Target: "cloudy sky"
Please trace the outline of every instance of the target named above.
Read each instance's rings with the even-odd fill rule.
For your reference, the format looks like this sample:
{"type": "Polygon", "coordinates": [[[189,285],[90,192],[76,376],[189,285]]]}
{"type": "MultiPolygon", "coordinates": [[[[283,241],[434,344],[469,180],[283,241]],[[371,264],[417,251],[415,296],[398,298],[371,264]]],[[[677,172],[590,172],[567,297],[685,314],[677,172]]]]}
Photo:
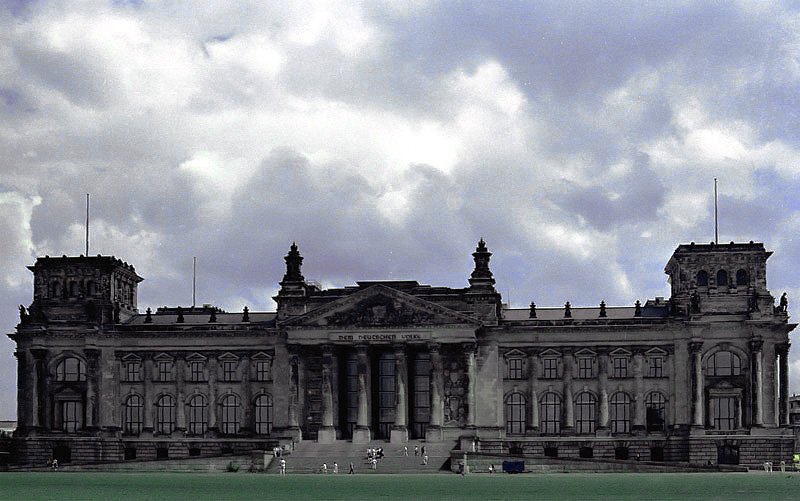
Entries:
{"type": "MultiPolygon", "coordinates": [[[[800,204],[795,200],[800,186],[800,10],[790,2],[503,2],[251,2],[34,2],[6,0],[0,8],[0,313],[2,332],[14,331],[18,305],[32,301],[32,275],[24,268],[41,255],[82,254],[85,193],[92,193],[91,253],[113,254],[135,265],[145,280],[139,287],[139,308],[190,304],[192,256],[198,257],[198,299],[231,310],[271,311],[286,252],[294,239],[305,258],[304,275],[329,287],[367,279],[412,279],[435,285],[465,287],[477,239],[486,238],[499,288],[512,305],[595,305],[602,300],[618,306],[669,294],[663,267],[677,244],[713,240],[713,177],[720,178],[720,241],[762,241],[773,251],[767,282],[775,296],[788,290],[791,315],[800,315],[800,240],[800,204]]],[[[0,341],[0,419],[14,417],[16,374],[13,343],[3,335],[0,341]]],[[[800,349],[792,349],[793,391],[800,391],[800,349]]]]}

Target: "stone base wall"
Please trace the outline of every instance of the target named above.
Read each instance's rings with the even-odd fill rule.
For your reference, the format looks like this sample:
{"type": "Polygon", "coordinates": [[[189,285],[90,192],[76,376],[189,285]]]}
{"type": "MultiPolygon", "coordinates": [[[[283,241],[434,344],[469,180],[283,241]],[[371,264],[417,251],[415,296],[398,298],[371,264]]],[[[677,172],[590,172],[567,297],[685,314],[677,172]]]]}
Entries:
{"type": "Polygon", "coordinates": [[[256,449],[261,450],[270,450],[279,444],[278,439],[261,439],[255,440],[233,439],[206,439],[176,440],[99,438],[94,437],[57,438],[43,437],[14,438],[14,452],[13,463],[18,465],[45,466],[55,457],[63,464],[84,464],[110,462],[118,462],[130,460],[184,459],[192,457],[211,457],[229,454],[236,455],[245,455],[256,449]]]}
{"type": "Polygon", "coordinates": [[[535,459],[547,459],[546,451],[556,451],[556,457],[565,459],[580,458],[609,460],[638,458],[642,461],[687,462],[704,465],[718,463],[721,447],[727,447],[734,455],[738,453],[738,465],[758,466],[767,460],[779,465],[781,459],[790,464],[796,441],[790,436],[750,436],[734,435],[726,436],[681,437],[676,436],[653,439],[635,438],[626,439],[614,438],[535,438],[496,440],[480,440],[477,445],[477,452],[505,456],[514,456],[535,459]]]}

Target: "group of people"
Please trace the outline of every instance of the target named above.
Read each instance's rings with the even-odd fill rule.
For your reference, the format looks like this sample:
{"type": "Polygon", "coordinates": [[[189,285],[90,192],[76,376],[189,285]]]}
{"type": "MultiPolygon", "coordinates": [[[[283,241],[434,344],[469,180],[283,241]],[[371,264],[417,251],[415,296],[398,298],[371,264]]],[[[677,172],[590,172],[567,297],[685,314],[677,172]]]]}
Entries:
{"type": "MultiPolygon", "coordinates": [[[[422,456],[423,465],[428,465],[428,456],[426,448],[424,445],[420,448],[420,446],[416,445],[414,447],[414,456],[417,457],[422,456]]],[[[404,445],[404,455],[409,457],[408,447],[404,445]]]]}
{"type": "MultiPolygon", "coordinates": [[[[320,468],[320,473],[323,474],[327,474],[328,472],[328,468],[327,463],[323,463],[320,468]]],[[[338,464],[337,462],[333,462],[332,468],[332,472],[333,474],[337,474],[339,473],[339,469],[338,464]]],[[[351,462],[351,471],[348,473],[353,473],[353,466],[351,462]]]]}

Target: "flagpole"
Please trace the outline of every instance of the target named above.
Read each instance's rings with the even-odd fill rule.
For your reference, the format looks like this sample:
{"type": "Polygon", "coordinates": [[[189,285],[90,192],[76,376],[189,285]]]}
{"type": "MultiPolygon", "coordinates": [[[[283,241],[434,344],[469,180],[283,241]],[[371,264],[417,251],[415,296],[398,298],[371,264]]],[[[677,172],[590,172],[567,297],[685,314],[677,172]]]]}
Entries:
{"type": "Polygon", "coordinates": [[[86,197],[86,210],[85,231],[85,256],[89,257],[89,195],[87,192],[86,197]]]}
{"type": "Polygon", "coordinates": [[[717,244],[719,243],[718,220],[718,196],[717,183],[717,179],[715,176],[714,181],[714,210],[715,232],[715,243],[717,244]]]}

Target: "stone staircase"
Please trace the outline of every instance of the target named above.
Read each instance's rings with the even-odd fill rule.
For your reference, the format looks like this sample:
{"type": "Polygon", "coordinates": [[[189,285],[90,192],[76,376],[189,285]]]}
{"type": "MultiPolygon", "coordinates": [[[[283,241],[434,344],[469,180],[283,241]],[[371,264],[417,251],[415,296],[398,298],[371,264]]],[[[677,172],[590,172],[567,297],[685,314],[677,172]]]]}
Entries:
{"type": "MultiPolygon", "coordinates": [[[[356,444],[346,441],[340,441],[330,444],[321,444],[311,441],[304,441],[296,445],[295,450],[285,455],[287,475],[319,473],[322,463],[326,463],[328,467],[328,474],[333,474],[333,462],[338,463],[339,474],[347,474],[352,461],[356,474],[393,473],[419,474],[424,473],[439,473],[444,471],[449,458],[451,449],[455,448],[455,442],[430,443],[411,441],[407,444],[409,457],[404,456],[403,446],[382,441],[374,441],[368,444],[356,444]],[[383,447],[384,457],[378,461],[377,470],[371,470],[366,458],[367,448],[378,448],[383,447]],[[414,456],[414,445],[420,448],[424,445],[428,454],[428,465],[423,465],[422,455],[414,456]]],[[[279,459],[274,458],[266,471],[271,474],[279,474],[279,459]]]]}

